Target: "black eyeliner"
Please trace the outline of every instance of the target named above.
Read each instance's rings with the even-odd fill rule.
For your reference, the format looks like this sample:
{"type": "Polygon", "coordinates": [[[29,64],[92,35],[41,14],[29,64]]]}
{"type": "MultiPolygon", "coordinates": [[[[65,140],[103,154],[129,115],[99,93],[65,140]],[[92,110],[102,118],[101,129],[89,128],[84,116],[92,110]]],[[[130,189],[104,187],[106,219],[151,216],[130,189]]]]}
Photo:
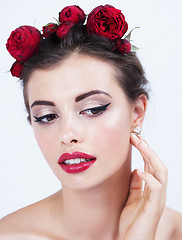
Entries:
{"type": "Polygon", "coordinates": [[[103,105],[96,107],[86,109],[80,112],[81,113],[88,111],[97,111],[97,110],[101,112],[104,112],[111,103],[112,102],[109,103],[105,105],[103,105]]]}
{"type": "Polygon", "coordinates": [[[39,117],[33,116],[35,120],[34,121],[39,123],[46,124],[49,122],[50,122],[58,117],[59,116],[57,116],[54,114],[46,114],[46,115],[39,117]],[[47,122],[45,122],[41,121],[45,118],[47,118],[51,116],[55,115],[53,116],[56,116],[54,118],[49,121],[48,119],[47,122]]]}
{"type": "Polygon", "coordinates": [[[39,117],[33,116],[35,120],[35,122],[41,122],[41,120],[47,115],[39,117]]]}
{"type": "Polygon", "coordinates": [[[96,107],[88,109],[87,109],[84,111],[91,110],[98,110],[105,111],[107,108],[111,103],[108,103],[108,104],[96,107]]]}

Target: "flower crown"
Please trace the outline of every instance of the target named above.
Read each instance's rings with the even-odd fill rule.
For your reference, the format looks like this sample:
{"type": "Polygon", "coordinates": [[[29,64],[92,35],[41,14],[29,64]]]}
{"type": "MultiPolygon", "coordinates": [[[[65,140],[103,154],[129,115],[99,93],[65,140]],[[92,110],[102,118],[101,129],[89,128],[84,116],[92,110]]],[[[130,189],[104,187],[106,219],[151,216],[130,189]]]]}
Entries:
{"type": "MultiPolygon", "coordinates": [[[[41,39],[49,37],[51,34],[56,33],[57,37],[62,38],[66,37],[71,27],[75,24],[79,23],[84,24],[86,17],[86,15],[82,9],[79,6],[73,5],[64,8],[59,14],[59,20],[57,24],[53,23],[50,23],[43,27],[42,32],[40,32],[37,28],[30,26],[22,26],[14,30],[11,34],[6,43],[6,47],[9,52],[16,60],[16,61],[12,66],[10,70],[12,75],[16,77],[20,77],[24,66],[24,62],[38,52],[39,46],[41,39]]],[[[121,10],[119,10],[110,5],[100,5],[92,10],[87,17],[86,29],[89,34],[95,34],[103,36],[113,41],[113,50],[121,53],[122,54],[128,54],[132,49],[136,50],[136,48],[130,44],[130,38],[131,32],[124,38],[122,38],[128,29],[128,25],[125,20],[125,16],[121,12],[121,10]]]]}

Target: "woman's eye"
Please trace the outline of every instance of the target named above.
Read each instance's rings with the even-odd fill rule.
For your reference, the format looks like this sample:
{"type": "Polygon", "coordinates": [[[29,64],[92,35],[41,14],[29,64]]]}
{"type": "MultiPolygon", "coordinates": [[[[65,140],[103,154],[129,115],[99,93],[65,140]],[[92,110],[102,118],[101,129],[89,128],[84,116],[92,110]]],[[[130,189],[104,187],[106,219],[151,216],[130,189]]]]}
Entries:
{"type": "Polygon", "coordinates": [[[37,122],[45,124],[53,121],[57,118],[58,118],[58,115],[56,114],[49,114],[39,117],[34,116],[35,122],[37,122]]]}
{"type": "Polygon", "coordinates": [[[111,103],[109,103],[105,105],[92,108],[86,109],[80,112],[80,114],[84,115],[88,115],[92,117],[95,116],[97,116],[103,113],[111,103]]]}

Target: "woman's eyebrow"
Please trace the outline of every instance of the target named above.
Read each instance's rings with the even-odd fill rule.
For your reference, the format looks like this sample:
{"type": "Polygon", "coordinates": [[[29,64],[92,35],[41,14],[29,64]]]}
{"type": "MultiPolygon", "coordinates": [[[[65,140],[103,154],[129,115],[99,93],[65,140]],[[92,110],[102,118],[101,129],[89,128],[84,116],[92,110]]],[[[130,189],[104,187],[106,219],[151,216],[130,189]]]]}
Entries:
{"type": "Polygon", "coordinates": [[[34,106],[38,105],[42,105],[55,106],[55,103],[50,101],[44,101],[41,100],[33,102],[33,105],[32,103],[31,108],[34,106]]]}
{"type": "Polygon", "coordinates": [[[78,96],[75,98],[75,102],[78,102],[92,95],[99,94],[104,94],[110,97],[111,98],[112,98],[109,94],[103,91],[99,90],[93,90],[88,92],[87,92],[78,96]]]}
{"type": "MultiPolygon", "coordinates": [[[[92,95],[99,94],[104,94],[110,97],[111,98],[113,97],[109,96],[111,95],[103,91],[99,90],[93,90],[88,92],[87,92],[76,97],[75,100],[77,102],[78,102],[92,95]]],[[[45,105],[52,106],[56,106],[54,102],[42,100],[38,100],[38,101],[33,102],[31,106],[31,108],[38,105],[45,105]]]]}

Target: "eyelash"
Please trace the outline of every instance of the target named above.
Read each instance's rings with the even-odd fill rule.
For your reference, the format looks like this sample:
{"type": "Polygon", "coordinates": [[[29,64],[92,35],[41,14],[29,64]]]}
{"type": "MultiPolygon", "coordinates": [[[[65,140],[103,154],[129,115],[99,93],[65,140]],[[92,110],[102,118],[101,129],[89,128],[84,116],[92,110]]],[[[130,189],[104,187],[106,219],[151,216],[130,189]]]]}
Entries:
{"type": "Polygon", "coordinates": [[[58,118],[58,115],[56,114],[49,114],[39,117],[34,116],[35,121],[34,119],[34,121],[42,124],[48,124],[48,123],[53,121],[54,119],[58,118]]]}
{"type": "Polygon", "coordinates": [[[82,115],[88,114],[89,116],[88,111],[92,112],[91,113],[91,116],[89,117],[94,117],[99,115],[103,113],[111,103],[108,103],[108,104],[92,108],[86,109],[80,112],[80,114],[84,114],[82,115]],[[92,113],[95,111],[97,113],[92,113]]]}
{"type": "MultiPolygon", "coordinates": [[[[94,117],[99,115],[103,113],[111,103],[108,103],[108,104],[92,108],[89,108],[84,110],[79,113],[79,114],[86,115],[86,114],[91,115],[88,117],[94,117]],[[88,113],[90,110],[91,114],[88,113]],[[95,114],[94,112],[95,110],[95,114]]],[[[56,114],[49,114],[39,117],[34,116],[34,121],[39,123],[42,124],[48,124],[52,122],[57,118],[60,117],[56,114]]]]}

